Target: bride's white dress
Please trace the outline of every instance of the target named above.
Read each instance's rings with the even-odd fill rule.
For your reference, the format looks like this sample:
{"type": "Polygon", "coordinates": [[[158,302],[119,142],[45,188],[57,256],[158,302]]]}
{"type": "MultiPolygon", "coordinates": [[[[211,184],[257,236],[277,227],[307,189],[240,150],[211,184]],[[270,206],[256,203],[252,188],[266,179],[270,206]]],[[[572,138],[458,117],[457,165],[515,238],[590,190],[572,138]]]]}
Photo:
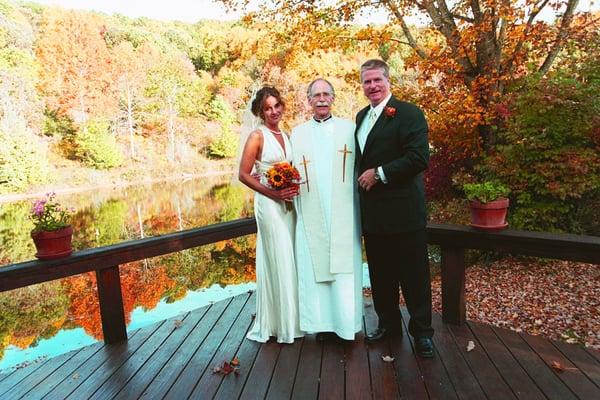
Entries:
{"type": "MultiPolygon", "coordinates": [[[[292,343],[295,338],[304,336],[299,327],[297,276],[294,258],[294,247],[295,211],[287,211],[284,201],[276,201],[256,192],[254,200],[254,211],[257,223],[256,260],[257,293],[256,316],[253,326],[247,335],[248,339],[265,343],[271,335],[276,337],[278,343],[292,343]]],[[[266,184],[265,172],[275,163],[285,161],[292,162],[291,146],[286,134],[282,134],[285,145],[285,152],[273,134],[265,126],[260,126],[263,136],[262,160],[255,163],[256,170],[261,176],[261,183],[266,184]]]]}

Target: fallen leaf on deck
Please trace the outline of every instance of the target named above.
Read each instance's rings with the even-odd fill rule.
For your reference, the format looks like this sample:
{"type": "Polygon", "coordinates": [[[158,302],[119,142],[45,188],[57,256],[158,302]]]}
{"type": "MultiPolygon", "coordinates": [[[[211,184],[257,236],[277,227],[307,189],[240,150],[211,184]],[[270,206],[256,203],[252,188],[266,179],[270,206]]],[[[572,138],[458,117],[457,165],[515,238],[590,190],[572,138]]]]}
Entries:
{"type": "Polygon", "coordinates": [[[174,323],[174,327],[177,329],[181,327],[182,325],[182,321],[180,320],[175,320],[174,323]]]}
{"type": "Polygon", "coordinates": [[[236,357],[229,363],[233,366],[238,366],[240,363],[238,358],[236,357]]]}
{"type": "Polygon", "coordinates": [[[551,366],[555,371],[560,372],[558,373],[564,372],[565,368],[558,362],[557,361],[553,361],[551,364],[551,366]]]}
{"type": "Polygon", "coordinates": [[[468,352],[472,351],[475,347],[475,345],[473,341],[468,341],[467,348],[466,346],[466,351],[468,352]]]}
{"type": "Polygon", "coordinates": [[[551,365],[550,365],[556,372],[561,373],[565,371],[566,370],[576,370],[579,368],[569,367],[564,367],[560,362],[556,361],[552,361],[551,365]]]}
{"type": "Polygon", "coordinates": [[[221,368],[219,366],[215,366],[214,368],[213,366],[212,372],[213,374],[218,373],[222,372],[221,371],[221,368]]]}
{"type": "Polygon", "coordinates": [[[80,375],[78,373],[74,373],[72,376],[73,379],[79,379],[80,375]]]}
{"type": "Polygon", "coordinates": [[[396,359],[395,358],[388,355],[383,355],[382,358],[383,361],[386,362],[392,362],[396,359]]]}

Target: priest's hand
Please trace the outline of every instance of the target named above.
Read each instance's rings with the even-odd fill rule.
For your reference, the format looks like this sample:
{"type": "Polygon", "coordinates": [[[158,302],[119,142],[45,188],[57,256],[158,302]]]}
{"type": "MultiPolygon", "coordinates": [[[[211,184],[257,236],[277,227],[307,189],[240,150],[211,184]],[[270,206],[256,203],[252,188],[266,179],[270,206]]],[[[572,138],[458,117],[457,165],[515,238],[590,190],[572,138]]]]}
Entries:
{"type": "Polygon", "coordinates": [[[369,191],[378,181],[376,178],[376,170],[377,169],[373,168],[365,171],[363,173],[358,179],[358,182],[361,188],[366,191],[369,191]]]}

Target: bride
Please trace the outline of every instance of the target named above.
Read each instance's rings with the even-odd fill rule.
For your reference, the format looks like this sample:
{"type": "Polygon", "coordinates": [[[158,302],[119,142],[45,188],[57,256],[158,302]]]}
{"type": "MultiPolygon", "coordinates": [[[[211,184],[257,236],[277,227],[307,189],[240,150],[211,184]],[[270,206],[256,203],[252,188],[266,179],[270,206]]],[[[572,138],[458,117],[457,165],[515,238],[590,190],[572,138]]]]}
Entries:
{"type": "Polygon", "coordinates": [[[247,335],[248,339],[265,343],[271,335],[276,337],[278,343],[292,343],[295,338],[304,336],[299,328],[297,280],[293,246],[293,235],[295,223],[295,212],[287,211],[285,202],[290,202],[298,193],[297,188],[275,190],[266,185],[265,173],[275,163],[292,160],[291,147],[287,136],[279,127],[285,107],[279,91],[273,87],[265,86],[259,90],[251,104],[251,113],[261,121],[258,128],[250,132],[243,148],[239,168],[239,180],[255,192],[254,211],[257,223],[256,260],[257,292],[256,317],[252,328],[247,335]],[[259,179],[254,178],[253,169],[260,175],[259,179]]]}

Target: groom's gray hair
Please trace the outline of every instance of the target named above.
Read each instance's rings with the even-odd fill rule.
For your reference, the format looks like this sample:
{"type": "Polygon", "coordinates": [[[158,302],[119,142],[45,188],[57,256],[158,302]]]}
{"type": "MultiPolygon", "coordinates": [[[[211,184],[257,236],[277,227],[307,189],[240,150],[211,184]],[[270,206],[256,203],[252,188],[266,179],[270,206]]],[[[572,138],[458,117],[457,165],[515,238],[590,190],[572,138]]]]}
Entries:
{"type": "Polygon", "coordinates": [[[368,60],[362,64],[360,70],[361,80],[362,82],[362,77],[364,72],[368,70],[370,70],[379,69],[383,71],[383,75],[389,80],[390,79],[389,72],[389,67],[387,63],[382,60],[378,59],[372,59],[368,60]]]}
{"type": "Polygon", "coordinates": [[[335,97],[335,90],[332,84],[327,80],[323,78],[318,78],[309,83],[309,84],[307,88],[307,97],[310,98],[312,97],[312,89],[314,85],[315,84],[320,81],[324,82],[330,87],[332,96],[335,97]]]}

